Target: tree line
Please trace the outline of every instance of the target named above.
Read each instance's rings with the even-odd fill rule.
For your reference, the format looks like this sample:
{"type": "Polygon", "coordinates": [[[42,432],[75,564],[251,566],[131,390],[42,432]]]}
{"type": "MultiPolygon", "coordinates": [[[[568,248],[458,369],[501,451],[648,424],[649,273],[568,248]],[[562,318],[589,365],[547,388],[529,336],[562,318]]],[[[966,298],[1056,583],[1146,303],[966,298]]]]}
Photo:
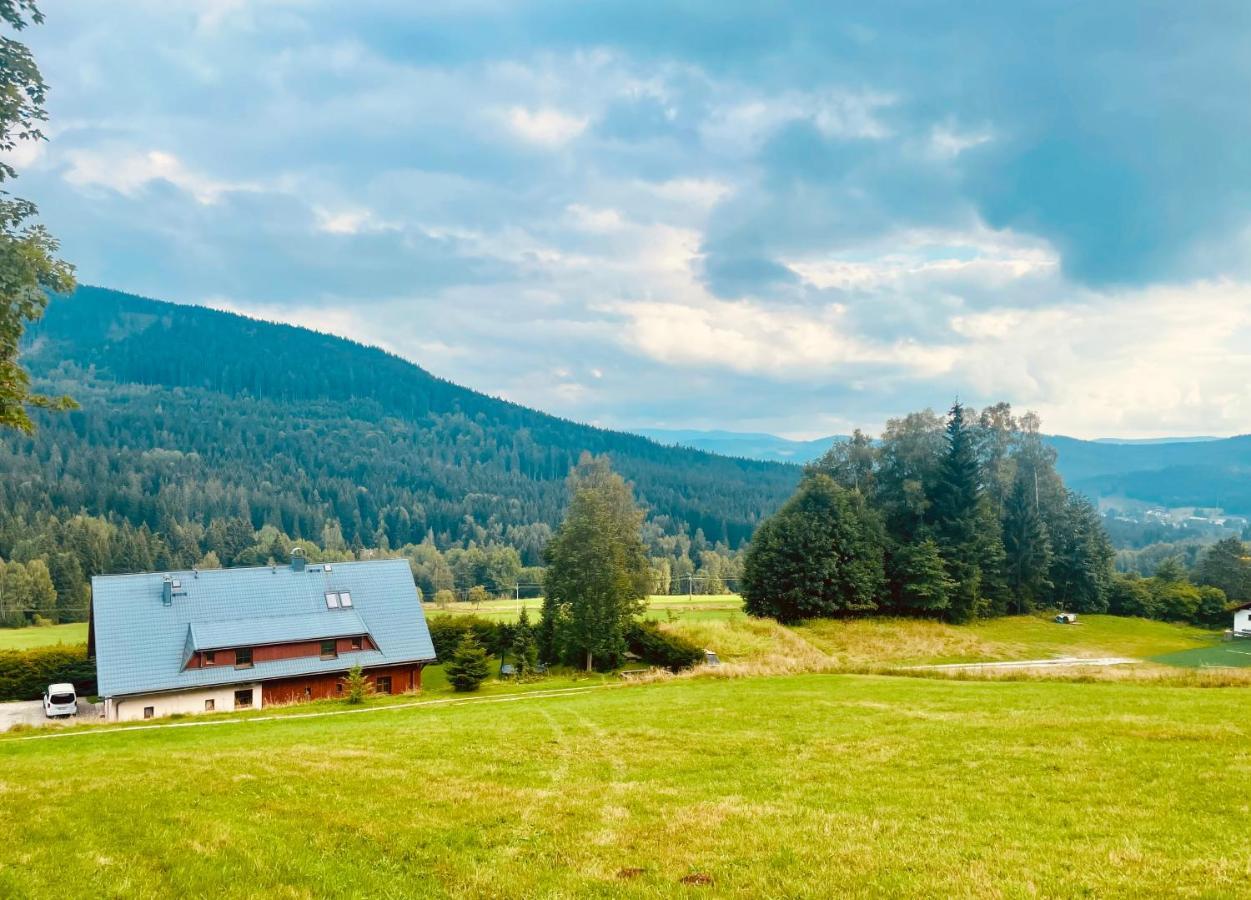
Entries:
{"type": "Polygon", "coordinates": [[[1114,553],[1095,508],[1086,497],[1066,489],[1055,468],[1055,451],[1043,442],[1036,414],[1015,415],[1006,403],[975,412],[956,402],[944,418],[928,410],[890,420],[880,438],[873,440],[859,431],[808,467],[796,494],[759,528],[744,562],[744,593],[749,612],[789,621],[818,616],[903,615],[941,618],[957,622],[1051,607],[1090,612],[1107,611],[1114,553]]]}

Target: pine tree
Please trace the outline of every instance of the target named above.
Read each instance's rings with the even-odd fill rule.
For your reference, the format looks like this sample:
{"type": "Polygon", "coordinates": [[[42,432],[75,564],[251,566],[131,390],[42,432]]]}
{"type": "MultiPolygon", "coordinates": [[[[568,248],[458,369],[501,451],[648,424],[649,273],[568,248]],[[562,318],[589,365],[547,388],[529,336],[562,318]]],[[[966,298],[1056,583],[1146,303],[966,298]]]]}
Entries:
{"type": "Polygon", "coordinates": [[[353,705],[363,704],[372,692],[372,687],[358,663],[350,669],[345,677],[346,693],[346,702],[353,705]]]}
{"type": "Polygon", "coordinates": [[[524,677],[534,674],[538,667],[538,648],[536,636],[530,621],[527,609],[523,606],[513,632],[513,637],[510,648],[514,661],[515,670],[518,677],[524,677]]]}
{"type": "Polygon", "coordinates": [[[606,459],[585,455],[570,477],[571,502],[567,516],[545,550],[547,566],[541,635],[543,656],[592,668],[595,663],[607,669],[619,665],[626,651],[625,631],[635,615],[641,613],[653,579],[641,531],[643,513],[635,504],[630,486],[611,469],[606,459]]]}
{"type": "Polygon", "coordinates": [[[1018,476],[1005,503],[1003,535],[1009,589],[1016,603],[1016,612],[1023,612],[1033,608],[1046,597],[1052,586],[1049,575],[1052,559],[1052,553],[1046,527],[1041,517],[1032,487],[1032,479],[1018,476]]]}
{"type": "Polygon", "coordinates": [[[934,532],[950,578],[954,583],[950,605],[950,618],[958,622],[969,621],[980,613],[982,604],[978,533],[980,492],[978,463],[972,434],[965,420],[965,409],[957,400],[950,410],[946,433],[946,451],[940,464],[930,512],[934,532]]]}
{"type": "Polygon", "coordinates": [[[892,592],[898,610],[910,614],[940,614],[948,609],[954,584],[948,575],[937,544],[929,537],[896,546],[890,555],[889,569],[891,577],[892,592]]]}
{"type": "Polygon", "coordinates": [[[489,675],[489,664],[486,651],[478,639],[474,631],[471,629],[466,631],[457,648],[451,661],[446,664],[445,670],[449,681],[456,692],[469,692],[476,691],[489,675]]]}

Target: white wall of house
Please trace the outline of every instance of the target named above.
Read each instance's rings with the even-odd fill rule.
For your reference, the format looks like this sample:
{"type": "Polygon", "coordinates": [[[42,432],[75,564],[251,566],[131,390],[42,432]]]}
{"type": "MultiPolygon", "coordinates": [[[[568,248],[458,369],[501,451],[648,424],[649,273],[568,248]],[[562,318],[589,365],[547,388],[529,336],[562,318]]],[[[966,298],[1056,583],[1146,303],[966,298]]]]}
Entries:
{"type": "Polygon", "coordinates": [[[174,714],[193,714],[235,710],[235,692],[250,689],[252,693],[252,708],[261,708],[262,702],[261,684],[242,684],[186,691],[110,698],[106,701],[106,717],[108,721],[122,722],[164,717],[174,714]],[[150,706],[152,712],[150,716],[145,713],[150,706]]]}
{"type": "Polygon", "coordinates": [[[1234,615],[1234,632],[1242,632],[1251,633],[1251,610],[1237,610],[1234,615]]]}

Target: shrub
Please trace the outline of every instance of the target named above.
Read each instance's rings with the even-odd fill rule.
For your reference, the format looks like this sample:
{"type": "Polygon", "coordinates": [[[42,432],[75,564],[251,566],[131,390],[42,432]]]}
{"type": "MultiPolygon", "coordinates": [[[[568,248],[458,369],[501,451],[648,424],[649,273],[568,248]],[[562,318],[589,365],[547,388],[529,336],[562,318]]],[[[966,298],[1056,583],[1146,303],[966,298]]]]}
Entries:
{"type": "Polygon", "coordinates": [[[503,624],[477,616],[461,615],[440,615],[428,619],[428,625],[437,658],[441,661],[450,660],[465,635],[472,632],[491,655],[498,655],[507,649],[511,639],[511,628],[503,624]]]}
{"type": "Polygon", "coordinates": [[[19,651],[15,650],[0,651],[0,701],[39,699],[49,684],[60,682],[72,683],[80,695],[86,696],[96,694],[96,672],[94,660],[88,659],[85,646],[56,646],[19,651]]]}
{"type": "Polygon", "coordinates": [[[472,631],[467,631],[461,641],[451,661],[445,667],[448,678],[455,691],[462,692],[476,691],[489,674],[489,666],[486,651],[472,631]]]}
{"type": "Polygon", "coordinates": [[[346,693],[346,703],[353,705],[359,705],[364,703],[372,691],[372,687],[358,663],[349,670],[345,679],[346,693]]]}
{"type": "Polygon", "coordinates": [[[627,631],[626,638],[629,651],[650,664],[663,667],[675,672],[694,665],[704,659],[704,653],[702,649],[680,635],[662,631],[658,623],[651,621],[633,622],[627,631]]]}

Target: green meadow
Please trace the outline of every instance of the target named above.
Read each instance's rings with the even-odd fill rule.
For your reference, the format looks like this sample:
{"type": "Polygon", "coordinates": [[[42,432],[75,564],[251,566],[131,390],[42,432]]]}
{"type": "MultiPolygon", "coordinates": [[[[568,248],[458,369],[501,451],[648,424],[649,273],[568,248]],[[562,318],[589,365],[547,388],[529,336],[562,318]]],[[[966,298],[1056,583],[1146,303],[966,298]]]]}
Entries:
{"type": "Polygon", "coordinates": [[[1233,896],[1251,893],[1251,862],[1242,845],[1251,799],[1235,782],[1251,761],[1244,691],[1097,683],[950,681],[851,675],[804,675],[788,677],[680,679],[653,684],[599,687],[580,694],[375,711],[359,715],[122,732],[89,731],[68,738],[0,740],[0,819],[21,823],[0,846],[0,894],[4,896],[370,896],[987,896],[1233,896]]]}
{"type": "Polygon", "coordinates": [[[69,624],[13,629],[8,628],[0,629],[0,650],[23,650],[62,644],[85,644],[87,640],[88,623],[69,623],[69,624]]]}

